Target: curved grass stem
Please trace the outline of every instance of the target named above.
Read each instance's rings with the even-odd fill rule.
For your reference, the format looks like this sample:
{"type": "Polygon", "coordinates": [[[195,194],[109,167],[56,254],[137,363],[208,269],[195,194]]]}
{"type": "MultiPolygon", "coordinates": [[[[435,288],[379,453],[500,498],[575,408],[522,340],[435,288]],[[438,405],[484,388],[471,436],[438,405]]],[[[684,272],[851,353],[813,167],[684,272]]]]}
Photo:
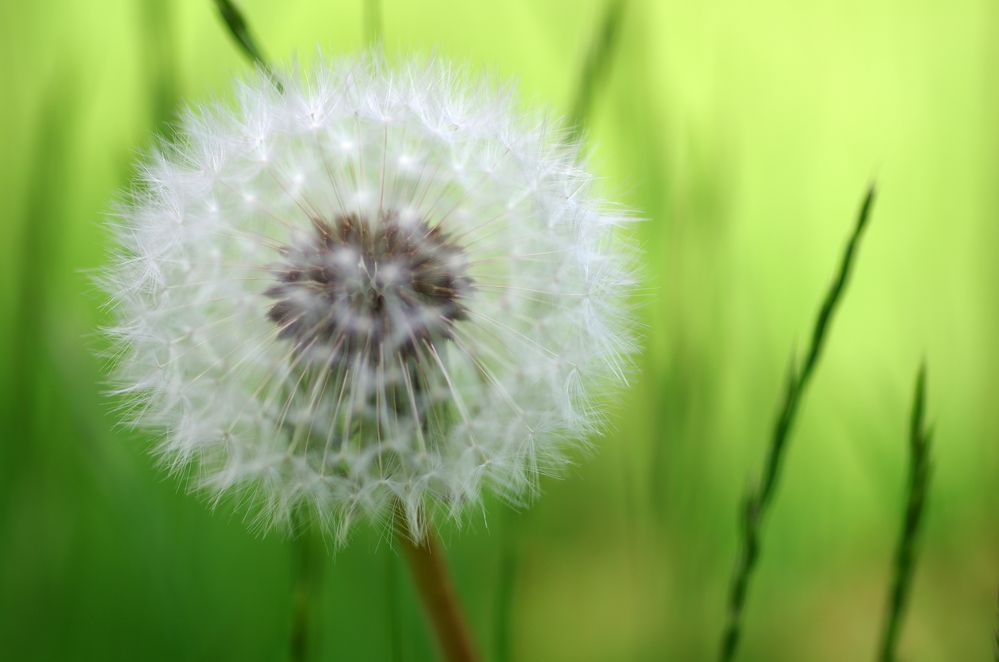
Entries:
{"type": "Polygon", "coordinates": [[[281,91],[282,85],[253,35],[244,16],[232,0],[214,0],[215,5],[230,34],[242,53],[252,62],[267,74],[277,89],[281,91]]]}
{"type": "Polygon", "coordinates": [[[926,369],[923,364],[917,377],[910,423],[909,446],[909,472],[907,500],[895,559],[893,584],[890,591],[879,659],[883,662],[891,662],[896,659],[897,641],[913,578],[916,554],[915,543],[922,522],[930,474],[929,455],[932,433],[925,425],[926,369]]]}
{"type": "Polygon", "coordinates": [[[603,17],[596,34],[591,43],[581,71],[580,77],[569,118],[569,135],[566,142],[575,142],[582,135],[596,93],[604,81],[609,69],[613,54],[616,47],[627,0],[608,0],[605,8],[603,17]]]}
{"type": "Polygon", "coordinates": [[[874,199],[875,189],[872,184],[868,190],[860,209],[853,232],[848,242],[837,274],[825,297],[817,317],[805,360],[800,370],[795,367],[793,359],[789,368],[784,400],[775,422],[768,453],[758,486],[750,490],[744,501],[740,532],[741,548],[731,582],[728,607],[728,621],[723,634],[719,659],[725,662],[735,659],[741,637],[743,616],[751,579],[759,558],[760,548],[761,525],[772,503],[789,437],[804,393],[820,358],[834,313],[843,297],[860,241],[867,223],[874,199]]]}

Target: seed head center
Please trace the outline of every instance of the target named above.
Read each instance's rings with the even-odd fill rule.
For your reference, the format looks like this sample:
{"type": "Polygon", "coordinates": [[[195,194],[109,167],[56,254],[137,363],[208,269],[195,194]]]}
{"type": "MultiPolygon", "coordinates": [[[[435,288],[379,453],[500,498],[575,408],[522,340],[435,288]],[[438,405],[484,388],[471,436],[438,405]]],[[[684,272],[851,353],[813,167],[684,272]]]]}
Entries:
{"type": "Polygon", "coordinates": [[[403,220],[398,213],[389,210],[370,219],[356,214],[342,214],[331,220],[312,218],[312,230],[306,237],[281,248],[282,259],[272,273],[276,281],[264,294],[274,300],[267,315],[279,328],[278,336],[294,343],[299,349],[330,353],[333,361],[375,363],[392,359],[395,354],[407,360],[419,355],[422,350],[451,338],[454,324],[467,316],[465,301],[472,289],[465,252],[438,226],[431,226],[422,219],[403,220]]]}

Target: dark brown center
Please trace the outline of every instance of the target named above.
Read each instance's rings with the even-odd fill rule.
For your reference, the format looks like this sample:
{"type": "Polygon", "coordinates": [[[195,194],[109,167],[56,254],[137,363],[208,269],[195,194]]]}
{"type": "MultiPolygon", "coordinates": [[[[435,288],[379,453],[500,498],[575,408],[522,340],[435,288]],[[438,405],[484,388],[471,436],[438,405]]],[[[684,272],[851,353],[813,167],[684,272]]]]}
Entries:
{"type": "Polygon", "coordinates": [[[282,259],[273,272],[277,283],[264,292],[274,301],[267,316],[279,326],[279,338],[288,339],[301,350],[328,352],[332,361],[340,363],[362,362],[372,364],[393,359],[396,354],[407,360],[453,335],[453,324],[467,316],[464,300],[473,288],[464,251],[438,226],[431,226],[421,219],[402,220],[396,212],[385,212],[373,220],[354,214],[341,215],[332,220],[312,219],[312,232],[304,239],[281,249],[282,259]]]}

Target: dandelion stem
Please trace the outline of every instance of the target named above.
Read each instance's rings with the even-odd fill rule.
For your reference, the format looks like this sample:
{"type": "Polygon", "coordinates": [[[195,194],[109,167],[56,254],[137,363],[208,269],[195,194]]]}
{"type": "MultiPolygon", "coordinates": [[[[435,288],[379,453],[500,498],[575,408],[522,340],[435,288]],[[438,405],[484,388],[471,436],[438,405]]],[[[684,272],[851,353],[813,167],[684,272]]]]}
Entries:
{"type": "Polygon", "coordinates": [[[606,76],[617,41],[620,26],[627,0],[608,0],[597,34],[591,43],[581,73],[570,117],[568,142],[575,142],[581,135],[591,108],[595,93],[606,76]]]}
{"type": "Polygon", "coordinates": [[[314,616],[314,591],[319,582],[320,563],[316,553],[316,547],[311,522],[302,517],[296,517],[296,535],[294,539],[295,557],[295,582],[293,598],[293,616],[290,643],[290,661],[295,662],[304,662],[308,659],[310,648],[310,625],[314,616]]]}
{"type": "Polygon", "coordinates": [[[434,630],[444,659],[450,662],[472,662],[478,659],[474,646],[447,569],[445,554],[432,525],[428,522],[422,539],[417,539],[409,528],[405,515],[397,516],[399,528],[397,536],[409,566],[415,586],[419,594],[428,619],[434,630]]]}
{"type": "Polygon", "coordinates": [[[925,425],[926,371],[925,363],[920,369],[917,377],[910,423],[909,446],[909,477],[907,501],[904,513],[902,528],[895,557],[894,579],[887,606],[887,616],[882,641],[880,660],[887,662],[895,661],[898,635],[911,587],[915,563],[915,542],[921,525],[925,504],[930,473],[929,455],[932,432],[925,425]]]}
{"type": "Polygon", "coordinates": [[[741,548],[731,583],[728,610],[728,622],[722,637],[720,659],[724,661],[734,660],[737,652],[741,633],[743,614],[751,578],[759,557],[761,524],[771,504],[779,478],[784,454],[802,397],[820,357],[833,315],[844,294],[859,243],[868,220],[875,193],[873,184],[868,190],[858,215],[855,227],[846,247],[838,273],[826,295],[817,317],[806,359],[800,371],[795,368],[793,360],[789,368],[784,401],[775,422],[768,454],[759,485],[745,496],[740,533],[742,537],[741,548]]]}

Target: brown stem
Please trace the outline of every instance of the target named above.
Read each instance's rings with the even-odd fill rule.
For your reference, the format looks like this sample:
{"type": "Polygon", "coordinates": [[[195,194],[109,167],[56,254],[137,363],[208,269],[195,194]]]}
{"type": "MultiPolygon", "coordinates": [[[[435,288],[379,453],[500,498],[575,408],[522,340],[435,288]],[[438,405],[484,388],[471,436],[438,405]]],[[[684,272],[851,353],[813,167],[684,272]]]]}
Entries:
{"type": "Polygon", "coordinates": [[[397,517],[397,536],[406,558],[416,587],[420,595],[422,604],[434,630],[444,658],[449,662],[474,662],[479,659],[446,567],[446,556],[432,527],[428,522],[422,540],[416,540],[403,514],[397,517]]]}

